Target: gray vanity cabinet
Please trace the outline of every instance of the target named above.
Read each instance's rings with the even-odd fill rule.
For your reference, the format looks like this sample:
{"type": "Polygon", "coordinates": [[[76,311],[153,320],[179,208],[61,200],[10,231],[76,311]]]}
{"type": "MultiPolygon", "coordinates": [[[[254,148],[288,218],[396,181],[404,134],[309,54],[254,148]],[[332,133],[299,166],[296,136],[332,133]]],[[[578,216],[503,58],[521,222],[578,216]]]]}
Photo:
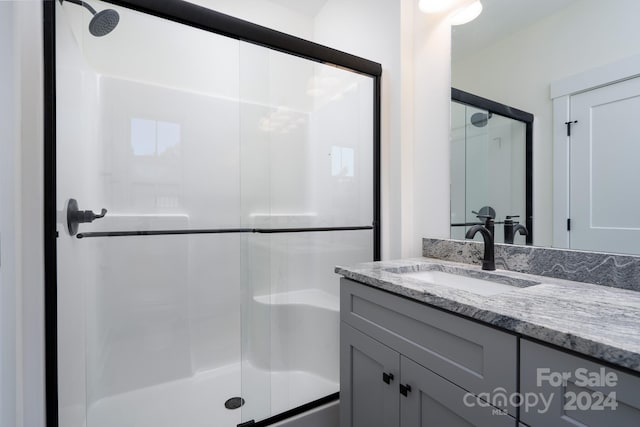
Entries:
{"type": "Polygon", "coordinates": [[[515,427],[515,419],[507,415],[499,415],[495,408],[477,405],[471,406],[464,405],[466,391],[355,329],[343,322],[341,331],[341,426],[358,427],[467,427],[471,426],[486,427],[515,427]]]}
{"type": "Polygon", "coordinates": [[[399,353],[380,343],[343,323],[340,330],[341,350],[340,370],[341,384],[341,425],[355,427],[397,427],[399,423],[399,410],[398,387],[400,376],[400,357],[399,353]]]}
{"type": "MultiPolygon", "coordinates": [[[[347,279],[341,279],[341,427],[354,427],[485,426],[489,427],[516,426],[515,418],[485,404],[478,404],[474,395],[490,393],[499,387],[505,394],[517,392],[517,338],[513,336],[408,299],[377,290],[347,279]]],[[[510,414],[515,415],[515,407],[504,407],[510,414]]]]}
{"type": "Polygon", "coordinates": [[[523,406],[520,410],[520,419],[529,426],[563,427],[583,426],[588,427],[636,427],[640,425],[640,378],[577,356],[523,339],[521,339],[521,393],[533,401],[533,396],[543,396],[551,403],[547,405],[540,403],[532,407],[523,406]]]}

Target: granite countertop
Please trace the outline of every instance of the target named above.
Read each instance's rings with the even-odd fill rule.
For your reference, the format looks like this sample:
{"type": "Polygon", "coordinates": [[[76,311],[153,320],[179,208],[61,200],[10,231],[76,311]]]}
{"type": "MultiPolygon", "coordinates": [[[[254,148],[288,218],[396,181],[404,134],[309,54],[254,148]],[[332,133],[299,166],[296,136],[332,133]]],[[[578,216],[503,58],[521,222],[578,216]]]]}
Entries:
{"type": "Polygon", "coordinates": [[[347,278],[437,307],[513,332],[599,359],[640,373],[640,292],[630,290],[501,270],[490,272],[482,271],[479,266],[427,258],[416,258],[403,260],[365,263],[347,267],[337,266],[335,272],[347,278]],[[491,277],[500,282],[514,285],[513,290],[488,296],[424,282],[403,274],[411,272],[430,270],[459,273],[462,268],[464,275],[480,278],[491,277]]]}

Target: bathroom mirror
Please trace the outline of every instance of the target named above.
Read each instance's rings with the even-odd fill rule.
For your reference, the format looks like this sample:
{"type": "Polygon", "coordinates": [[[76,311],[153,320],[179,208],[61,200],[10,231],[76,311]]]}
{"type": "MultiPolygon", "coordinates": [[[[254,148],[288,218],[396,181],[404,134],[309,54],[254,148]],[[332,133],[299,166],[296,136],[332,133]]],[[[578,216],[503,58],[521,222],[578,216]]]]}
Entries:
{"type": "MultiPolygon", "coordinates": [[[[483,12],[477,19],[465,25],[452,27],[452,87],[533,114],[533,245],[625,253],[640,253],[639,236],[634,235],[640,228],[640,205],[626,196],[640,180],[640,173],[626,158],[637,158],[632,141],[635,135],[634,120],[620,120],[621,113],[636,118],[640,112],[640,90],[631,85],[634,79],[640,83],[640,30],[636,22],[640,12],[640,3],[636,0],[617,0],[610,2],[595,0],[482,0],[483,12]],[[585,93],[622,81],[631,86],[619,88],[616,103],[606,99],[608,95],[596,94],[587,105],[585,118],[571,117],[577,109],[577,99],[585,93]],[[629,122],[614,143],[610,137],[614,119],[617,126],[629,122]],[[591,152],[581,158],[576,147],[590,147],[591,152]],[[574,176],[573,171],[587,168],[586,175],[574,176]],[[578,237],[582,229],[591,232],[588,238],[578,237]],[[577,144],[580,132],[587,140],[584,144],[577,144]],[[616,152],[628,154],[624,156],[609,155],[614,147],[616,152]],[[627,243],[621,242],[626,234],[632,236],[627,243]],[[594,129],[601,129],[599,140],[594,129]],[[584,202],[575,198],[583,193],[584,202]],[[586,81],[594,81],[589,88],[586,81]]],[[[452,146],[452,182],[457,157],[452,146]]],[[[456,132],[452,121],[452,135],[456,132]]]]}

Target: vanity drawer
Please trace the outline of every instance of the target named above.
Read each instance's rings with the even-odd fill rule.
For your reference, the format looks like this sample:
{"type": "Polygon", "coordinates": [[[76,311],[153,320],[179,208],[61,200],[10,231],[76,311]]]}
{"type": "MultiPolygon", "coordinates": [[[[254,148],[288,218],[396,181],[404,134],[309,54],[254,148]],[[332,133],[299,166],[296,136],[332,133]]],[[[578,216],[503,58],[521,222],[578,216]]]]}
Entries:
{"type": "Polygon", "coordinates": [[[524,405],[520,410],[521,420],[531,426],[566,427],[582,426],[589,427],[637,427],[640,423],[640,377],[626,373],[550,347],[521,339],[521,392],[526,396],[544,396],[546,403],[541,399],[536,399],[537,405],[524,405]]]}
{"type": "MultiPolygon", "coordinates": [[[[430,370],[474,394],[500,392],[509,394],[517,392],[517,337],[440,310],[347,279],[341,278],[341,320],[401,353],[430,370]]],[[[515,415],[515,408],[510,407],[507,412],[515,415]]]]}

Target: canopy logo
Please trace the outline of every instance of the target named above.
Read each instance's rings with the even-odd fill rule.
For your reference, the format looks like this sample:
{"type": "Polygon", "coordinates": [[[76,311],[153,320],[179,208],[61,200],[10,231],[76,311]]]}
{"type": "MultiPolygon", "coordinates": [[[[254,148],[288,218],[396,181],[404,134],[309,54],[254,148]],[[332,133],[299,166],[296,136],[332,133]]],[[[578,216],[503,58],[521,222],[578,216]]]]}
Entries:
{"type": "Polygon", "coordinates": [[[514,408],[518,407],[527,412],[535,410],[539,413],[547,413],[554,405],[565,411],[591,411],[616,410],[618,403],[616,399],[616,392],[611,389],[617,386],[618,380],[616,373],[601,368],[597,371],[590,371],[585,368],[579,368],[572,371],[553,371],[548,368],[538,368],[536,374],[536,387],[544,389],[540,391],[529,391],[522,393],[507,393],[506,389],[501,387],[496,388],[491,392],[483,392],[476,395],[467,392],[463,398],[465,406],[472,407],[477,406],[491,408],[494,415],[506,415],[509,407],[514,408]]]}

